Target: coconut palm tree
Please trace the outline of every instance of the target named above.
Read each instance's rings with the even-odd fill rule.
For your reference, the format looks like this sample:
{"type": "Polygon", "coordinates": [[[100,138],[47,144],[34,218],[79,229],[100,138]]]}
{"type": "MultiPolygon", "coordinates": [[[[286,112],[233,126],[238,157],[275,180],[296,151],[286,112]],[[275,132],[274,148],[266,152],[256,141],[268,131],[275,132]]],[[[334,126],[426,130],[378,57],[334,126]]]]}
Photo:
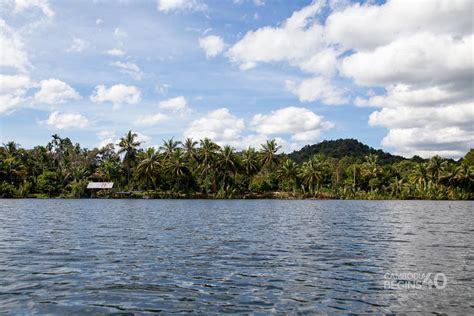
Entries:
{"type": "Polygon", "coordinates": [[[306,186],[307,185],[311,194],[314,194],[316,189],[319,188],[324,177],[326,165],[324,161],[321,156],[315,155],[312,159],[308,161],[303,163],[300,173],[300,176],[306,186]]]}
{"type": "Polygon", "coordinates": [[[161,165],[160,158],[158,153],[154,147],[149,147],[144,153],[142,159],[139,163],[136,170],[139,178],[143,179],[146,185],[150,186],[154,189],[156,189],[156,181],[154,181],[158,178],[161,165]]]}
{"type": "Polygon", "coordinates": [[[225,188],[227,183],[226,182],[226,177],[228,173],[230,173],[235,176],[238,166],[238,161],[233,148],[229,145],[225,145],[219,152],[219,157],[217,165],[220,170],[222,171],[223,175],[223,187],[225,188]]]}
{"type": "Polygon", "coordinates": [[[206,193],[208,193],[209,187],[209,181],[208,177],[211,166],[216,154],[220,147],[216,143],[212,142],[209,138],[205,138],[200,141],[200,147],[198,151],[198,155],[202,170],[205,175],[205,187],[206,193]]]}
{"type": "Polygon", "coordinates": [[[266,143],[261,145],[260,156],[260,160],[263,167],[269,172],[278,164],[278,158],[276,152],[282,147],[277,144],[275,139],[271,139],[273,140],[267,140],[266,143]]]}
{"type": "Polygon", "coordinates": [[[166,159],[171,157],[175,151],[179,146],[182,143],[179,141],[175,141],[174,138],[170,138],[172,139],[164,140],[163,141],[163,146],[160,147],[160,150],[162,150],[164,155],[166,159]]]}
{"type": "Polygon", "coordinates": [[[196,161],[197,157],[197,147],[196,149],[197,144],[199,143],[193,140],[194,139],[187,137],[183,143],[183,148],[185,153],[185,157],[188,162],[188,163],[196,161]]]}
{"type": "Polygon", "coordinates": [[[259,158],[257,153],[253,147],[248,147],[247,149],[243,151],[242,156],[242,167],[244,171],[248,181],[248,182],[250,186],[252,176],[258,173],[260,167],[259,162],[259,158]]]}
{"type": "Polygon", "coordinates": [[[127,170],[127,188],[129,185],[131,169],[136,163],[136,158],[138,150],[138,146],[142,143],[136,140],[138,135],[130,130],[125,136],[120,139],[119,144],[120,150],[119,148],[118,154],[124,154],[123,162],[127,170]]]}
{"type": "Polygon", "coordinates": [[[365,162],[363,165],[362,174],[364,177],[368,179],[369,184],[371,192],[373,192],[374,182],[379,176],[380,175],[382,170],[381,169],[378,165],[378,156],[374,154],[369,154],[369,155],[365,157],[365,162]]]}
{"type": "Polygon", "coordinates": [[[292,160],[286,157],[285,158],[283,162],[277,172],[277,177],[281,180],[282,186],[282,188],[287,188],[285,189],[289,190],[290,186],[294,191],[299,172],[297,164],[292,160]]]}
{"type": "Polygon", "coordinates": [[[444,166],[445,168],[446,162],[440,156],[436,155],[431,158],[428,165],[428,170],[433,181],[438,184],[440,181],[441,176],[444,166]]]}
{"type": "Polygon", "coordinates": [[[172,179],[176,181],[176,189],[180,191],[181,184],[181,180],[187,176],[187,183],[189,183],[190,172],[187,165],[184,152],[182,148],[176,148],[167,163],[167,168],[172,178],[172,179]]]}
{"type": "Polygon", "coordinates": [[[412,182],[413,183],[417,186],[421,192],[424,192],[428,184],[429,178],[427,164],[425,163],[418,163],[413,170],[411,175],[410,178],[412,182]]]}

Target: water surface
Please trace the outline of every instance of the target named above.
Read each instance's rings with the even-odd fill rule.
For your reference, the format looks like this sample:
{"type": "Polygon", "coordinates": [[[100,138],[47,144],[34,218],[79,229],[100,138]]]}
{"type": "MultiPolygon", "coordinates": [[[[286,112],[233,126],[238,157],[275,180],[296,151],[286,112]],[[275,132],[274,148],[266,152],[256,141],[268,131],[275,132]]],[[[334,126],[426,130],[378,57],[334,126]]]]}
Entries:
{"type": "Polygon", "coordinates": [[[289,201],[267,200],[244,201],[180,200],[0,200],[0,311],[15,314],[46,313],[61,314],[82,313],[198,313],[297,312],[318,313],[431,313],[474,314],[474,219],[472,202],[386,201],[289,201]],[[415,283],[412,277],[393,279],[395,274],[407,273],[431,273],[430,281],[440,272],[447,277],[443,290],[428,282],[415,283]]]}

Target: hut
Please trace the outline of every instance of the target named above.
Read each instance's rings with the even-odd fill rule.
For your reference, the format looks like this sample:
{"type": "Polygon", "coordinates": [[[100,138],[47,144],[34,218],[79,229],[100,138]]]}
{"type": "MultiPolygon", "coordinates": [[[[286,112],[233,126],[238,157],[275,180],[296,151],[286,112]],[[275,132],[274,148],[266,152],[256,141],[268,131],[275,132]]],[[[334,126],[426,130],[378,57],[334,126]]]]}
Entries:
{"type": "Polygon", "coordinates": [[[112,182],[91,182],[87,185],[87,189],[91,190],[91,197],[96,197],[98,191],[103,190],[109,190],[113,188],[114,183],[112,182]]]}

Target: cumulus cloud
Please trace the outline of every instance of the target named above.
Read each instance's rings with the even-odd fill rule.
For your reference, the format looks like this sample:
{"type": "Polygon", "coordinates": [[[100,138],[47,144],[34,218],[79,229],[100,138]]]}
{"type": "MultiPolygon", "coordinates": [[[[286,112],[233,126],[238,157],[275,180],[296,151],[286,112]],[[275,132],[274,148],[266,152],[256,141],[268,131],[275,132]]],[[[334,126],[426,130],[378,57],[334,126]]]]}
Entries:
{"type": "Polygon", "coordinates": [[[46,125],[59,129],[69,129],[78,128],[78,129],[87,127],[89,123],[88,119],[84,116],[80,114],[76,113],[62,113],[55,111],[50,114],[46,122],[46,125]]]}
{"type": "Polygon", "coordinates": [[[413,155],[418,155],[426,158],[438,155],[449,157],[459,158],[465,155],[468,150],[472,147],[472,139],[474,139],[474,133],[472,129],[468,130],[463,129],[456,126],[452,126],[434,130],[427,128],[399,128],[390,129],[388,133],[383,139],[382,144],[388,147],[394,147],[397,149],[396,153],[405,156],[409,157],[413,155]]]}
{"type": "Polygon", "coordinates": [[[51,8],[48,0],[14,0],[14,7],[13,12],[15,13],[19,13],[25,10],[33,8],[37,8],[40,9],[43,14],[49,18],[52,18],[55,14],[53,10],[51,8]]]}
{"type": "Polygon", "coordinates": [[[472,1],[467,0],[453,1],[438,0],[420,1],[391,0],[381,5],[367,4],[363,5],[356,3],[347,6],[341,10],[334,12],[328,16],[326,24],[326,33],[329,40],[341,44],[346,48],[361,51],[369,51],[388,44],[397,39],[409,36],[421,30],[428,30],[434,34],[444,34],[463,35],[472,33],[472,12],[473,6],[472,1]]]}
{"type": "Polygon", "coordinates": [[[286,61],[297,65],[307,60],[308,57],[320,51],[325,45],[323,38],[323,27],[317,23],[311,23],[314,16],[319,12],[322,7],[322,1],[317,1],[299,11],[294,12],[292,16],[286,20],[281,27],[265,27],[246,33],[244,37],[236,43],[228,50],[226,54],[232,62],[239,64],[241,69],[250,69],[256,66],[257,63],[262,63],[286,61]]]}
{"type": "Polygon", "coordinates": [[[323,77],[315,77],[313,78],[304,80],[299,83],[296,83],[290,80],[286,80],[286,88],[298,97],[301,102],[319,101],[325,104],[334,105],[345,104],[349,102],[349,99],[345,96],[345,92],[340,88],[335,86],[327,79],[323,77]]]}
{"type": "Polygon", "coordinates": [[[72,43],[66,51],[68,52],[72,52],[77,53],[84,51],[89,45],[89,44],[86,40],[74,37],[72,43]]]}
{"type": "Polygon", "coordinates": [[[115,105],[126,104],[138,104],[141,100],[141,91],[137,87],[133,86],[129,86],[122,84],[112,85],[109,89],[103,85],[98,85],[93,93],[90,98],[92,102],[97,103],[111,102],[115,105]]]}
{"type": "Polygon", "coordinates": [[[107,54],[111,56],[120,57],[121,57],[125,55],[125,51],[122,50],[118,48],[113,48],[115,49],[112,49],[105,51],[105,54],[107,54]]]}
{"type": "Polygon", "coordinates": [[[168,120],[169,116],[165,114],[161,113],[155,113],[157,114],[153,114],[139,117],[135,122],[136,125],[151,126],[157,125],[168,120]]]}
{"type": "Polygon", "coordinates": [[[157,7],[160,12],[166,12],[164,13],[175,11],[181,11],[185,10],[194,11],[203,11],[207,10],[207,5],[198,0],[157,0],[157,7]]]}
{"type": "Polygon", "coordinates": [[[332,123],[323,120],[323,117],[320,116],[306,108],[300,107],[294,107],[292,106],[273,111],[268,115],[260,114],[255,115],[252,120],[252,126],[259,134],[268,135],[278,135],[291,134],[291,140],[299,142],[309,142],[319,139],[321,131],[334,127],[332,123]]]}
{"type": "Polygon", "coordinates": [[[183,114],[187,114],[190,110],[189,105],[188,107],[187,101],[183,96],[179,96],[177,97],[168,99],[160,102],[159,105],[160,108],[165,110],[169,110],[183,114]]]}
{"type": "Polygon", "coordinates": [[[34,85],[28,76],[24,75],[4,75],[0,74],[0,114],[8,113],[19,106],[26,101],[26,92],[34,85]]]}
{"type": "Polygon", "coordinates": [[[372,86],[381,86],[399,83],[416,84],[428,82],[437,83],[445,83],[455,81],[467,81],[472,80],[472,74],[474,70],[474,61],[472,57],[474,36],[470,35],[460,38],[455,38],[449,35],[435,35],[426,31],[398,39],[384,46],[380,46],[371,51],[360,51],[344,59],[342,63],[342,74],[354,78],[355,82],[361,85],[372,86]]]}
{"type": "Polygon", "coordinates": [[[211,139],[220,145],[230,145],[240,150],[250,146],[258,148],[262,144],[269,139],[276,139],[279,144],[283,146],[282,151],[289,152],[299,148],[311,141],[319,139],[321,131],[334,127],[332,123],[326,121],[320,116],[305,108],[295,107],[288,107],[266,114],[258,114],[254,116],[250,124],[250,128],[254,133],[246,133],[246,125],[244,119],[231,114],[227,108],[221,108],[210,112],[204,116],[191,122],[184,134],[185,137],[192,137],[196,139],[202,139],[206,137],[211,139]],[[290,137],[290,142],[285,138],[290,137]]]}
{"type": "Polygon", "coordinates": [[[218,36],[212,35],[211,35],[199,39],[199,45],[205,52],[207,58],[213,58],[220,54],[224,49],[225,44],[222,38],[218,36]]]}
{"type": "Polygon", "coordinates": [[[133,79],[137,80],[141,80],[143,76],[143,72],[141,70],[135,63],[129,62],[123,62],[117,61],[110,64],[120,69],[120,71],[131,76],[133,79]]]}
{"type": "Polygon", "coordinates": [[[76,100],[81,98],[79,94],[70,86],[64,82],[57,79],[49,79],[47,80],[42,80],[40,83],[40,89],[34,96],[34,100],[39,103],[50,104],[58,104],[65,103],[71,100],[76,100]]]}
{"type": "Polygon", "coordinates": [[[219,108],[192,122],[186,130],[184,134],[187,137],[191,137],[198,139],[209,138],[221,145],[228,144],[235,146],[241,141],[241,134],[245,127],[244,120],[233,115],[230,112],[227,108],[219,108]]]}
{"type": "Polygon", "coordinates": [[[2,19],[0,17],[0,66],[5,67],[11,68],[22,72],[26,72],[30,65],[25,49],[23,41],[20,35],[13,29],[2,19]]]}

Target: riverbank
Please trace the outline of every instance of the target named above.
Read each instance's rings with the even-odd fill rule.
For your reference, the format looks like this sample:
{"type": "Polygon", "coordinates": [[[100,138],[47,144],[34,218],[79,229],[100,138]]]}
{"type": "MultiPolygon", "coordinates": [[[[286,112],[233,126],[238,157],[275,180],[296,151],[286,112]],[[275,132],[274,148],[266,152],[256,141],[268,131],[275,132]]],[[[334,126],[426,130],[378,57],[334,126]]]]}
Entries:
{"type": "Polygon", "coordinates": [[[262,192],[250,192],[242,194],[235,194],[224,196],[217,194],[208,194],[197,192],[189,194],[163,191],[132,191],[130,192],[114,192],[94,194],[93,196],[71,197],[73,196],[50,196],[43,194],[33,194],[26,197],[16,199],[91,199],[114,199],[112,200],[129,199],[160,200],[172,199],[193,200],[285,200],[423,200],[427,201],[440,200],[459,201],[459,199],[451,198],[441,198],[435,199],[414,197],[410,197],[402,199],[398,197],[379,194],[376,192],[358,192],[350,196],[339,196],[335,194],[327,192],[319,192],[314,194],[278,191],[262,192]]]}

